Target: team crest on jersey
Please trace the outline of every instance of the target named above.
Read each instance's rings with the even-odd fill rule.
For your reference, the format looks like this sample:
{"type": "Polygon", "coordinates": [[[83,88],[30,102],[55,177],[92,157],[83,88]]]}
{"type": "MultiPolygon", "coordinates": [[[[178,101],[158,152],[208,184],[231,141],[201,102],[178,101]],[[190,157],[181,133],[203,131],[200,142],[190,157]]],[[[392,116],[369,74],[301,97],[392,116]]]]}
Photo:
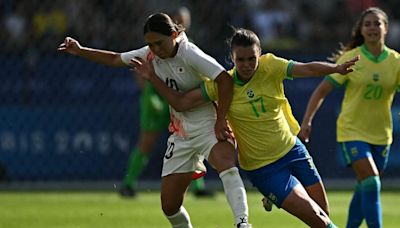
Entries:
{"type": "Polygon", "coordinates": [[[250,88],[248,89],[247,89],[246,93],[248,97],[249,98],[253,98],[255,96],[254,91],[250,88]]]}
{"type": "Polygon", "coordinates": [[[380,77],[378,73],[374,73],[372,76],[373,81],[376,81],[374,82],[379,81],[379,77],[380,77]]]}
{"type": "Polygon", "coordinates": [[[176,73],[181,74],[185,73],[185,71],[184,67],[180,66],[176,67],[176,73]]]}

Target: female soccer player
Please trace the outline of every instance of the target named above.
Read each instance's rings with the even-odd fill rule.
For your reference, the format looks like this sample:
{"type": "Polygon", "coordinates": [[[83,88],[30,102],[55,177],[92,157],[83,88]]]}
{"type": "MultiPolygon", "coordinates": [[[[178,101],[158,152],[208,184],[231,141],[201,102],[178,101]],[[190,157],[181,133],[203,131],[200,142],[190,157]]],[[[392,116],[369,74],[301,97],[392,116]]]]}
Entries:
{"type": "Polygon", "coordinates": [[[234,215],[236,227],[250,227],[247,221],[248,215],[247,198],[243,183],[235,163],[235,151],[233,145],[227,141],[225,116],[232,98],[232,81],[229,75],[217,61],[203,52],[195,45],[189,42],[182,28],[174,23],[168,15],[161,13],[157,13],[148,17],[144,27],[144,39],[148,45],[139,49],[123,53],[119,53],[82,47],[77,41],[68,36],[58,49],[96,62],[113,66],[125,66],[133,58],[142,58],[153,62],[155,70],[162,80],[172,88],[178,91],[185,92],[200,86],[203,76],[208,77],[216,82],[220,91],[219,95],[222,100],[216,114],[214,107],[210,102],[186,112],[178,112],[171,107],[170,111],[171,119],[170,129],[173,133],[168,140],[168,147],[164,157],[162,173],[161,198],[162,208],[172,227],[192,227],[189,216],[182,204],[185,193],[192,179],[194,173],[197,169],[204,168],[202,161],[205,157],[211,166],[216,169],[223,183],[224,190],[234,215]]]}
{"type": "Polygon", "coordinates": [[[345,160],[355,173],[357,181],[354,194],[349,209],[347,227],[359,227],[365,217],[368,227],[382,227],[382,220],[380,198],[380,192],[381,188],[380,177],[386,166],[392,141],[392,119],[390,110],[395,92],[399,88],[400,78],[400,54],[385,46],[385,37],[388,31],[388,17],[381,9],[373,7],[365,10],[354,26],[350,42],[339,53],[336,57],[337,63],[342,63],[360,54],[361,59],[355,66],[355,71],[345,76],[334,74],[326,77],[311,96],[301,127],[300,137],[308,139],[311,132],[312,119],[327,95],[336,87],[345,86],[345,92],[341,111],[337,121],[337,140],[342,149],[345,160]]]}
{"type": "MultiPolygon", "coordinates": [[[[119,190],[120,195],[126,197],[134,197],[138,194],[135,188],[140,175],[148,163],[148,160],[153,148],[156,144],[161,133],[166,130],[169,124],[169,110],[168,103],[161,97],[159,95],[149,82],[144,82],[138,78],[141,91],[139,99],[140,103],[140,132],[139,139],[129,157],[125,175],[124,176],[121,188],[119,190]]],[[[172,18],[176,23],[182,25],[185,29],[185,33],[189,29],[191,22],[190,11],[185,7],[181,7],[172,13],[172,18]]],[[[191,184],[193,194],[197,197],[209,197],[213,196],[213,192],[206,189],[205,185],[204,178],[198,178],[191,184]]]]}
{"type": "MultiPolygon", "coordinates": [[[[341,65],[320,62],[300,63],[276,57],[272,54],[261,55],[260,41],[254,32],[244,29],[237,29],[231,39],[231,56],[235,66],[230,72],[234,81],[234,88],[233,99],[227,117],[233,132],[237,140],[240,167],[247,173],[251,181],[265,197],[300,219],[311,227],[335,227],[327,214],[328,204],[325,191],[320,177],[311,157],[305,147],[296,136],[300,128],[292,114],[290,106],[284,94],[282,81],[286,78],[291,79],[295,76],[314,76],[335,73],[346,74],[351,72],[350,66],[357,62],[357,57],[341,65]]],[[[213,82],[205,82],[200,89],[193,90],[183,95],[170,89],[156,76],[157,72],[153,70],[151,63],[133,59],[132,64],[136,72],[141,76],[151,81],[159,93],[176,109],[183,111],[197,106],[209,100],[219,100],[219,90],[213,82]]]]}

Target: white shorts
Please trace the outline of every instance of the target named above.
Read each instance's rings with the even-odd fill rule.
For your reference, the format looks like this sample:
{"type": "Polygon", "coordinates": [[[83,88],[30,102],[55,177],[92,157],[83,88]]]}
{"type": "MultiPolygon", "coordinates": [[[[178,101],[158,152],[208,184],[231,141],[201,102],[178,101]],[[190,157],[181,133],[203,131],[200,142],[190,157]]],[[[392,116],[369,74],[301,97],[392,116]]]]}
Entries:
{"type": "Polygon", "coordinates": [[[203,163],[204,159],[208,159],[208,157],[212,148],[218,141],[216,137],[214,132],[209,132],[189,139],[185,139],[181,137],[177,136],[173,134],[168,138],[167,147],[164,157],[162,173],[162,177],[175,173],[185,173],[197,171],[207,171],[203,163]]]}

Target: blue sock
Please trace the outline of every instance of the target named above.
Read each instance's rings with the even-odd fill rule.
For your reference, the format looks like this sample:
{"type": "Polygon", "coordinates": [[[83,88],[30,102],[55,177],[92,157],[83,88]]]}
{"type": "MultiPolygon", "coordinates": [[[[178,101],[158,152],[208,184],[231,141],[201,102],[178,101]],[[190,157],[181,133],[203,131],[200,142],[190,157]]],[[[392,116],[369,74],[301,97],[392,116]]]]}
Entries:
{"type": "Polygon", "coordinates": [[[361,224],[364,217],[362,209],[362,205],[361,198],[362,200],[361,184],[357,183],[349,208],[348,215],[348,219],[346,227],[349,228],[358,228],[361,224]]]}
{"type": "Polygon", "coordinates": [[[382,214],[380,200],[380,195],[381,185],[380,180],[378,176],[371,176],[361,181],[362,205],[363,213],[365,217],[368,228],[382,228],[382,214]]]}

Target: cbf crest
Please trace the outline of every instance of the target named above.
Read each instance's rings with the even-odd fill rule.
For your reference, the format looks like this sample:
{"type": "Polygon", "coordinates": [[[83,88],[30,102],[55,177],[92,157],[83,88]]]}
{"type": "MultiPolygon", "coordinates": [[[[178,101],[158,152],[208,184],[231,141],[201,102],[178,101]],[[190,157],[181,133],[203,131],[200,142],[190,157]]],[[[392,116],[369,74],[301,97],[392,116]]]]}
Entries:
{"type": "Polygon", "coordinates": [[[248,97],[248,98],[252,99],[255,95],[254,91],[250,88],[248,89],[247,89],[246,93],[248,97]]]}

